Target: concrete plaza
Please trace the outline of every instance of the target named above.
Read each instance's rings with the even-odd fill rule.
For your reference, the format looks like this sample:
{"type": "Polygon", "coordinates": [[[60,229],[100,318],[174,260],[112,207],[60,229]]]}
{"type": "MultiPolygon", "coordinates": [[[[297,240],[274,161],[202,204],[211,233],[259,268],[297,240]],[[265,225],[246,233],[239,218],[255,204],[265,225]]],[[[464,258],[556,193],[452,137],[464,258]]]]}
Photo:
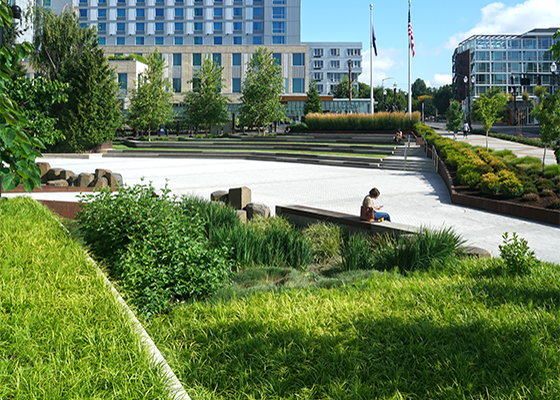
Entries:
{"type": "MultiPolygon", "coordinates": [[[[453,205],[444,182],[436,173],[367,169],[275,162],[228,159],[154,158],[128,158],[102,157],[96,155],[88,159],[58,158],[45,158],[40,161],[50,162],[52,167],[65,168],[76,173],[94,172],[96,168],[105,168],[122,174],[125,183],[129,185],[140,183],[143,177],[158,189],[167,185],[176,195],[193,194],[208,199],[213,191],[245,186],[252,190],[252,201],[267,204],[274,214],[275,205],[301,205],[354,214],[358,214],[362,200],[372,186],[379,188],[381,195],[377,203],[384,205],[383,211],[389,212],[393,221],[418,226],[434,227],[451,227],[465,238],[468,245],[484,248],[494,256],[498,256],[503,232],[515,232],[527,241],[540,260],[560,263],[560,227],[453,205]]],[[[76,195],[72,193],[33,193],[33,197],[38,199],[75,201],[76,195]]]]}

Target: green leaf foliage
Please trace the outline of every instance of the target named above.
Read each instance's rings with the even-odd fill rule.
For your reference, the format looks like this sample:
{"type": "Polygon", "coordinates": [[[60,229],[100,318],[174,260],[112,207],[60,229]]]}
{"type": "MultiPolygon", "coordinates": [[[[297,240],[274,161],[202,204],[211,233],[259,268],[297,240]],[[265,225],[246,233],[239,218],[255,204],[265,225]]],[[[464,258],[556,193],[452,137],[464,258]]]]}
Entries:
{"type": "Polygon", "coordinates": [[[316,83],[313,81],[310,85],[309,91],[307,93],[307,98],[304,105],[303,111],[304,115],[311,113],[318,113],[322,115],[323,111],[321,103],[321,99],[317,90],[316,83]]]}
{"type": "Polygon", "coordinates": [[[472,105],[474,120],[483,122],[483,128],[486,132],[486,148],[488,151],[488,133],[494,123],[501,120],[500,112],[502,111],[507,102],[507,94],[497,89],[493,89],[488,92],[475,99],[472,105]]]}
{"type": "Polygon", "coordinates": [[[464,119],[464,112],[461,108],[461,104],[456,101],[452,100],[449,102],[449,106],[446,113],[447,121],[446,127],[448,131],[457,132],[461,130],[462,123],[464,119]]]}

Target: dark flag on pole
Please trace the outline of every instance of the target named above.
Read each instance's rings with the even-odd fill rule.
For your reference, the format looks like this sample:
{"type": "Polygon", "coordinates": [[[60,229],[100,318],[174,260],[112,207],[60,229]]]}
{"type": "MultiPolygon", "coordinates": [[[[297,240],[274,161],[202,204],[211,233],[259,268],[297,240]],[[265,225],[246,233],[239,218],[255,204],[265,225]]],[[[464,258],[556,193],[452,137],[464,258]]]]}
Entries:
{"type": "Polygon", "coordinates": [[[411,23],[410,4],[410,0],[409,1],[408,21],[408,27],[409,43],[412,53],[413,58],[415,56],[414,43],[413,31],[411,23]]]}
{"type": "Polygon", "coordinates": [[[376,45],[376,39],[374,31],[373,22],[371,25],[372,44],[374,51],[374,52],[376,56],[378,55],[376,45]]]}

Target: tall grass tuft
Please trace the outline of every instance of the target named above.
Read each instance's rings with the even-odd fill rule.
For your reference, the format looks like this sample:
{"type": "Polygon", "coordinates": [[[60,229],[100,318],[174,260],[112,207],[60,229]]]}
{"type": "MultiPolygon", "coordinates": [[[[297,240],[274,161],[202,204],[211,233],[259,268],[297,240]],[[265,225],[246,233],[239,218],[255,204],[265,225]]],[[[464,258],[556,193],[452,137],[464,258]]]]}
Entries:
{"type": "Polygon", "coordinates": [[[313,249],[314,257],[314,262],[318,263],[325,262],[327,263],[334,259],[338,258],[343,241],[341,228],[337,225],[330,223],[321,222],[312,224],[304,229],[304,233],[310,242],[313,249]]]}
{"type": "Polygon", "coordinates": [[[235,209],[228,204],[217,202],[210,202],[198,196],[182,196],[180,200],[180,204],[185,214],[194,217],[200,218],[207,234],[210,239],[213,236],[216,230],[222,227],[234,227],[240,223],[235,209]]]}
{"type": "Polygon", "coordinates": [[[362,234],[354,234],[346,237],[342,247],[340,269],[344,271],[348,271],[372,269],[373,265],[372,252],[367,235],[362,234]]]}
{"type": "Polygon", "coordinates": [[[360,131],[365,132],[395,130],[399,129],[410,130],[414,130],[415,126],[421,119],[419,112],[413,112],[411,116],[403,112],[389,113],[385,112],[381,112],[374,115],[373,117],[369,114],[324,114],[314,113],[306,115],[306,122],[308,129],[315,131],[360,131]]]}

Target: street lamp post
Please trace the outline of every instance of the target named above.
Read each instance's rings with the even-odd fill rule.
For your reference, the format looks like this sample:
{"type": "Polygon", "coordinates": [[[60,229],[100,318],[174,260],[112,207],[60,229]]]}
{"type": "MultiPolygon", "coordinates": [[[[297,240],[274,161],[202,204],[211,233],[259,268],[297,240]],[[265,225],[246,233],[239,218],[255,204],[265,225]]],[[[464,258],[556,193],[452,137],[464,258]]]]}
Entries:
{"type": "Polygon", "coordinates": [[[465,84],[466,88],[466,95],[467,105],[466,103],[467,108],[466,119],[470,127],[471,125],[470,105],[471,103],[470,88],[470,84],[471,82],[474,87],[475,79],[475,75],[471,76],[470,82],[469,83],[469,78],[466,76],[464,76],[463,80],[465,84]]]}
{"type": "Polygon", "coordinates": [[[517,97],[516,87],[514,85],[514,78],[512,74],[510,77],[510,82],[511,90],[513,98],[514,108],[514,112],[512,120],[514,126],[518,124],[517,117],[516,103],[517,97]]]}
{"type": "Polygon", "coordinates": [[[555,85],[556,81],[558,78],[556,74],[557,70],[557,66],[555,62],[554,61],[551,65],[550,69],[552,76],[553,80],[552,85],[552,94],[554,94],[555,85]]]}
{"type": "Polygon", "coordinates": [[[386,101],[387,91],[386,89],[383,89],[383,105],[384,111],[387,111],[386,105],[386,101]]]}
{"type": "Polygon", "coordinates": [[[397,83],[395,82],[393,86],[394,95],[393,104],[393,111],[396,111],[397,109],[397,102],[396,104],[397,96],[397,83]]]}

